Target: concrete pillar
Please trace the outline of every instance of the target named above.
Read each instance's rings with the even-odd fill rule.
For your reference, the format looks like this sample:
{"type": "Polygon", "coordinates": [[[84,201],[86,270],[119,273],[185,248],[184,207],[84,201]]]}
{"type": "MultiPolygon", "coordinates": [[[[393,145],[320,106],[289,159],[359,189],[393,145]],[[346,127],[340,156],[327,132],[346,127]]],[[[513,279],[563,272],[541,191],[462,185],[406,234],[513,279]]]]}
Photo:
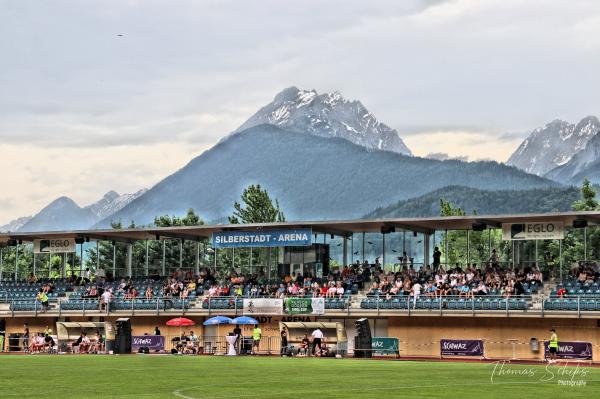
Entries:
{"type": "Polygon", "coordinates": [[[424,242],[424,251],[423,249],[424,258],[423,263],[424,261],[424,266],[430,265],[430,234],[426,233],[424,233],[423,244],[424,242]]]}
{"type": "Polygon", "coordinates": [[[195,251],[195,262],[194,273],[195,275],[199,275],[200,271],[200,242],[196,242],[195,251]]]}
{"type": "Polygon", "coordinates": [[[149,274],[149,244],[148,240],[145,240],[145,269],[144,271],[146,278],[149,274]]]}
{"type": "Polygon", "coordinates": [[[343,239],[343,266],[347,266],[348,264],[348,256],[347,252],[348,246],[348,237],[344,236],[343,239]]]}
{"type": "Polygon", "coordinates": [[[127,245],[126,268],[126,275],[130,277],[132,277],[132,250],[133,244],[129,243],[127,245]]]}

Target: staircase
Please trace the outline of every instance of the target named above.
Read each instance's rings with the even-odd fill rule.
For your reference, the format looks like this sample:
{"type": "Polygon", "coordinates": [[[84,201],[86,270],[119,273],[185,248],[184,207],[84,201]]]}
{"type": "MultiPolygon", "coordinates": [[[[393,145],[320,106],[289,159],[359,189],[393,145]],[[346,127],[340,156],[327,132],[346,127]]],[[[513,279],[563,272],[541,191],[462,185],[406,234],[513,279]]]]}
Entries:
{"type": "Polygon", "coordinates": [[[532,295],[532,309],[537,310],[541,310],[543,307],[543,301],[549,297],[552,290],[556,285],[555,281],[552,277],[549,281],[545,282],[541,290],[540,289],[536,295],[532,295]]]}

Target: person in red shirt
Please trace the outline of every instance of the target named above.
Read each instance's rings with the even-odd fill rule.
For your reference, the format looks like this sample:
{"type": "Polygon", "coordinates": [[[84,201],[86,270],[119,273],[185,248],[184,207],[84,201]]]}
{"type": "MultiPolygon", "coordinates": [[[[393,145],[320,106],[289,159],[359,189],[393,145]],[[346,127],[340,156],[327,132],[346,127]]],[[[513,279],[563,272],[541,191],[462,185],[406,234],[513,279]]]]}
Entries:
{"type": "Polygon", "coordinates": [[[562,299],[567,292],[567,290],[563,287],[561,287],[557,292],[557,296],[562,299]]]}

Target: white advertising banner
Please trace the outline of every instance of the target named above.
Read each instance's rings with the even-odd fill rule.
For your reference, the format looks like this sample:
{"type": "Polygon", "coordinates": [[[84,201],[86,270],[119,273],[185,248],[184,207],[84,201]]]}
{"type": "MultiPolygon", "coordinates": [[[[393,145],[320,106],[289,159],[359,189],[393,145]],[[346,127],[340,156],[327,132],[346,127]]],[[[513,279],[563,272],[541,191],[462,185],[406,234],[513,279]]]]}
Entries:
{"type": "Polygon", "coordinates": [[[541,240],[564,239],[564,226],[563,222],[533,222],[531,223],[524,223],[516,224],[506,223],[502,224],[503,236],[503,240],[541,240]]]}
{"type": "Polygon", "coordinates": [[[243,300],[243,315],[283,315],[283,299],[263,298],[248,298],[243,300]]]}
{"type": "Polygon", "coordinates": [[[72,237],[69,238],[45,239],[36,239],[33,241],[34,247],[34,253],[40,254],[43,253],[71,253],[76,251],[75,239],[72,237]]]}

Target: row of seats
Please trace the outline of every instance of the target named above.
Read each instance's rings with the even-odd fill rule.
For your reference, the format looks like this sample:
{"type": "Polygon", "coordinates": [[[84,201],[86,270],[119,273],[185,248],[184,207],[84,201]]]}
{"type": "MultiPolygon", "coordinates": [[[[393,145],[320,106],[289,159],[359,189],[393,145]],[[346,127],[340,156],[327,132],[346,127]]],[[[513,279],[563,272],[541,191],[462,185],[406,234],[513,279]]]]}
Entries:
{"type": "Polygon", "coordinates": [[[30,300],[28,301],[24,301],[12,302],[10,306],[10,310],[13,311],[33,311],[38,310],[38,311],[42,309],[41,303],[38,302],[34,300],[30,300]]]}
{"type": "MultiPolygon", "coordinates": [[[[110,305],[110,311],[129,310],[153,310],[157,309],[157,300],[150,300],[142,299],[133,301],[127,300],[115,300],[110,305]]],[[[99,300],[70,300],[61,302],[60,307],[63,310],[90,310],[99,309],[99,300]]],[[[162,310],[173,309],[190,309],[190,300],[171,299],[163,300],[162,299],[158,301],[158,308],[162,310]]]]}
{"type": "Polygon", "coordinates": [[[544,309],[549,310],[555,310],[574,311],[578,310],[585,311],[593,311],[600,310],[600,299],[593,299],[585,298],[581,299],[573,298],[568,299],[548,299],[544,301],[544,309]]]}
{"type": "Polygon", "coordinates": [[[458,310],[504,310],[508,307],[509,310],[525,310],[529,307],[526,299],[522,298],[511,298],[507,299],[495,298],[486,298],[466,299],[462,298],[454,299],[418,299],[415,304],[412,299],[405,297],[405,299],[397,299],[387,300],[384,298],[367,298],[362,300],[360,305],[361,309],[381,309],[383,310],[417,308],[415,309],[440,309],[440,305],[443,309],[458,310]]]}
{"type": "MultiPolygon", "coordinates": [[[[567,294],[565,295],[572,296],[596,296],[600,297],[600,288],[594,289],[593,288],[587,289],[566,288],[567,294]]],[[[550,295],[552,297],[558,297],[557,293],[558,289],[557,288],[553,288],[550,295]]]]}

